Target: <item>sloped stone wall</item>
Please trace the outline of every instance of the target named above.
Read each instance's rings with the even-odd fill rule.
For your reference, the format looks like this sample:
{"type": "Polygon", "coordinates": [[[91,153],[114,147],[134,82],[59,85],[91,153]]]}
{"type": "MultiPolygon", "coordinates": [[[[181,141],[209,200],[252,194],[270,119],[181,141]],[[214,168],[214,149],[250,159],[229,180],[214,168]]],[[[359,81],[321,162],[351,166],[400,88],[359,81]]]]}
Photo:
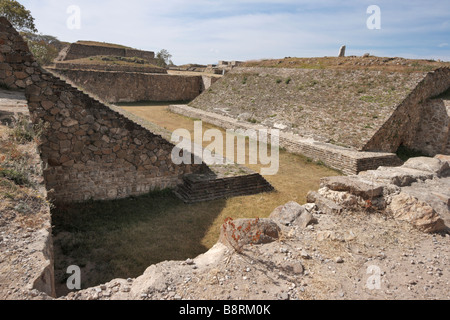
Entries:
{"type": "Polygon", "coordinates": [[[151,190],[177,186],[184,174],[206,170],[206,165],[174,165],[171,160],[171,155],[174,145],[130,120],[120,113],[103,104],[39,67],[22,38],[5,18],[0,18],[0,84],[15,88],[24,88],[32,121],[36,123],[42,121],[45,127],[40,147],[41,157],[45,165],[44,175],[47,191],[56,202],[68,202],[92,199],[112,199],[145,193],[151,190]]]}
{"type": "MultiPolygon", "coordinates": [[[[376,151],[395,152],[401,144],[413,149],[420,149],[421,146],[416,144],[418,136],[424,134],[419,131],[423,118],[426,113],[426,103],[427,99],[437,96],[450,88],[450,68],[441,68],[427,74],[426,76],[399,106],[395,110],[390,117],[364,146],[362,150],[369,151],[376,151]]],[[[437,141],[432,143],[438,143],[437,141]]]]}
{"type": "Polygon", "coordinates": [[[424,110],[421,119],[421,123],[416,136],[414,144],[414,148],[430,156],[434,156],[438,154],[450,154],[450,100],[440,99],[430,99],[424,105],[424,110]]]}
{"type": "MultiPolygon", "coordinates": [[[[302,138],[300,136],[282,132],[280,132],[279,141],[280,146],[292,153],[303,155],[317,161],[321,161],[331,168],[339,170],[346,174],[356,174],[362,171],[376,169],[380,166],[394,166],[401,165],[402,161],[393,153],[372,152],[360,152],[353,149],[343,147],[330,144],[302,138]]],[[[236,129],[249,130],[270,129],[263,126],[240,121],[233,118],[202,110],[184,105],[169,105],[169,111],[193,118],[201,119],[202,121],[216,125],[225,129],[236,129]]],[[[268,138],[270,140],[270,133],[268,138]]]]}
{"type": "Polygon", "coordinates": [[[89,92],[91,92],[101,99],[109,103],[144,101],[185,101],[195,99],[202,91],[203,85],[202,80],[202,76],[193,76],[158,74],[153,74],[132,72],[112,72],[89,70],[52,69],[56,74],[69,80],[75,85],[89,92]]]}

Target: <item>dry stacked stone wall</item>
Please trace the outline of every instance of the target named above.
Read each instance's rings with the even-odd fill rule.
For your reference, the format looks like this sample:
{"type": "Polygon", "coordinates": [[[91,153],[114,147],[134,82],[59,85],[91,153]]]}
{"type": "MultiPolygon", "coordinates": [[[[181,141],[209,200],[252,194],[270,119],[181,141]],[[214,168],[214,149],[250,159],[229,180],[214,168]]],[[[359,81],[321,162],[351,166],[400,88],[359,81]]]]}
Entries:
{"type": "Polygon", "coordinates": [[[414,145],[415,149],[420,150],[427,155],[432,156],[439,154],[443,154],[450,155],[450,99],[430,99],[425,103],[420,126],[414,145]]]}
{"type": "Polygon", "coordinates": [[[47,189],[56,202],[65,202],[82,201],[90,199],[112,199],[145,193],[152,190],[173,187],[181,182],[183,174],[207,171],[206,165],[174,165],[170,158],[174,146],[160,136],[156,135],[91,97],[39,67],[22,38],[5,18],[0,17],[0,85],[6,86],[12,89],[24,88],[31,117],[34,123],[42,121],[45,126],[40,147],[41,157],[45,166],[44,175],[47,189]]]}
{"type": "MultiPolygon", "coordinates": [[[[421,150],[422,145],[416,143],[425,133],[420,130],[424,118],[430,111],[428,110],[427,99],[433,98],[444,92],[450,88],[450,68],[441,68],[427,74],[424,78],[408,96],[405,100],[400,103],[390,117],[364,146],[362,150],[369,151],[376,151],[395,152],[400,145],[404,145],[412,149],[416,149],[425,152],[428,150],[421,150]]],[[[438,126],[441,121],[449,118],[445,113],[441,112],[442,119],[437,115],[430,117],[436,121],[430,126],[438,126]]],[[[440,140],[431,142],[433,145],[440,144],[440,140]]]]}
{"type": "Polygon", "coordinates": [[[51,71],[57,75],[67,79],[75,85],[88,92],[94,93],[100,99],[109,103],[147,101],[189,101],[195,99],[202,91],[204,87],[202,76],[171,75],[167,74],[153,74],[137,72],[114,72],[87,70],[51,69],[51,71]]]}
{"type": "Polygon", "coordinates": [[[57,62],[54,69],[85,70],[97,70],[102,71],[125,72],[129,72],[152,73],[158,73],[167,74],[167,70],[163,68],[156,67],[142,66],[127,66],[110,64],[110,65],[81,64],[61,62],[57,62]]]}
{"type": "MultiPolygon", "coordinates": [[[[287,133],[280,131],[279,142],[280,146],[292,153],[303,155],[317,161],[321,161],[330,167],[341,171],[346,174],[356,174],[362,171],[376,169],[380,166],[394,166],[401,165],[402,161],[394,153],[372,152],[360,152],[356,150],[303,138],[297,135],[287,133]]],[[[200,119],[205,122],[227,129],[254,130],[264,129],[269,131],[269,128],[256,124],[252,124],[244,121],[240,121],[230,117],[194,108],[184,105],[170,105],[169,110],[175,113],[181,114],[188,117],[200,119]]],[[[270,132],[268,138],[270,142],[270,132]]]]}

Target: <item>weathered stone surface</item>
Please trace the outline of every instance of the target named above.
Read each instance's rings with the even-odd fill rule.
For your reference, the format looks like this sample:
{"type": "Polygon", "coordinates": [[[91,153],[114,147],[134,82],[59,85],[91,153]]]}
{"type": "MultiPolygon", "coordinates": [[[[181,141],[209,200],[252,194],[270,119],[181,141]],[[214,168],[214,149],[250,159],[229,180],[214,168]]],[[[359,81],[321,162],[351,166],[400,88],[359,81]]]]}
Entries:
{"type": "Polygon", "coordinates": [[[311,212],[313,210],[308,210],[303,206],[296,202],[292,201],[276,208],[271,214],[269,218],[283,225],[297,225],[305,229],[310,223],[315,222],[313,216],[311,212]]]}
{"type": "Polygon", "coordinates": [[[366,200],[381,196],[383,193],[383,187],[379,184],[367,182],[354,176],[338,176],[334,177],[327,177],[321,179],[321,187],[326,187],[334,191],[345,191],[357,196],[359,196],[366,200]]]}
{"type": "Polygon", "coordinates": [[[306,212],[305,208],[296,202],[292,201],[291,201],[283,205],[278,207],[270,214],[269,218],[278,222],[284,225],[288,225],[292,223],[301,215],[306,212]]]}
{"type": "Polygon", "coordinates": [[[221,233],[219,238],[219,242],[226,245],[230,244],[234,247],[237,246],[241,247],[248,244],[256,244],[269,243],[275,241],[279,238],[281,230],[277,223],[270,219],[239,219],[225,223],[221,229],[221,233]]]}
{"type": "Polygon", "coordinates": [[[315,204],[319,210],[326,214],[341,214],[343,210],[343,208],[339,205],[332,201],[322,196],[317,192],[313,191],[310,191],[307,195],[307,202],[310,203],[315,203],[315,204]]]}
{"type": "Polygon", "coordinates": [[[445,161],[450,164],[450,155],[447,155],[439,154],[434,157],[442,161],[445,161]]]}
{"type": "Polygon", "coordinates": [[[317,222],[312,213],[308,211],[305,210],[293,223],[293,224],[298,226],[302,228],[306,228],[309,225],[317,222]]]}
{"type": "Polygon", "coordinates": [[[381,167],[376,170],[371,170],[359,173],[365,180],[373,181],[379,183],[389,184],[393,184],[400,187],[407,186],[419,180],[425,180],[433,178],[433,173],[405,167],[381,167]]]}
{"type": "Polygon", "coordinates": [[[448,171],[450,167],[448,162],[440,160],[439,158],[419,157],[415,157],[417,158],[412,158],[406,161],[402,167],[407,168],[428,172],[435,174],[439,176],[448,171]]]}
{"type": "Polygon", "coordinates": [[[447,229],[443,221],[433,208],[428,204],[419,200],[416,198],[404,193],[398,195],[393,197],[389,208],[396,219],[408,222],[421,231],[429,233],[442,231],[447,229]]]}
{"type": "Polygon", "coordinates": [[[318,190],[318,194],[324,198],[330,200],[335,203],[345,208],[355,208],[362,205],[364,203],[364,199],[361,197],[345,191],[337,191],[331,190],[326,187],[324,187],[318,190]]]}
{"type": "MultiPolygon", "coordinates": [[[[44,70],[36,63],[25,42],[6,19],[0,17],[0,29],[7,33],[9,42],[0,51],[9,53],[0,55],[0,82],[12,89],[25,88],[25,95],[28,102],[31,119],[36,122],[43,119],[45,129],[42,134],[41,154],[44,161],[48,162],[48,169],[43,172],[47,190],[53,189],[52,198],[55,202],[69,202],[93,199],[102,200],[146,193],[156,188],[162,189],[178,185],[184,174],[207,170],[206,165],[183,165],[177,166],[170,161],[170,155],[174,146],[160,136],[151,132],[123,115],[44,70]],[[156,156],[146,156],[150,152],[156,156]],[[124,149],[124,154],[119,151],[124,149]]],[[[180,89],[191,81],[197,84],[198,78],[180,81],[180,89]]],[[[165,91],[156,86],[150,87],[156,92],[165,91]]],[[[190,86],[187,90],[194,91],[194,87],[190,86]]],[[[163,85],[171,86],[169,81],[163,85]]],[[[105,79],[100,79],[103,84],[105,79]]]]}

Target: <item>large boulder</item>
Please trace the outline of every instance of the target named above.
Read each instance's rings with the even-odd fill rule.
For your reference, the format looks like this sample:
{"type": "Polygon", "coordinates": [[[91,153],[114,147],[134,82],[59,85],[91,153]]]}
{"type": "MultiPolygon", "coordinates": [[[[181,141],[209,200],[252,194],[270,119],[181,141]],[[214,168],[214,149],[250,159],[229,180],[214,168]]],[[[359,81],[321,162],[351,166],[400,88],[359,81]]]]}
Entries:
{"type": "Polygon", "coordinates": [[[296,225],[302,228],[306,228],[309,224],[315,222],[311,210],[306,207],[301,205],[294,201],[290,201],[284,205],[278,207],[270,214],[269,218],[283,225],[296,225]]]}
{"type": "Polygon", "coordinates": [[[446,230],[447,228],[440,216],[428,203],[418,200],[417,198],[402,192],[400,194],[393,197],[389,208],[395,219],[409,222],[412,225],[419,230],[428,233],[432,233],[446,230]]]}
{"type": "Polygon", "coordinates": [[[321,187],[326,187],[331,190],[336,191],[343,191],[348,192],[354,195],[361,197],[366,200],[381,196],[383,193],[383,186],[379,184],[366,181],[357,176],[332,176],[332,177],[321,178],[321,187]]]}

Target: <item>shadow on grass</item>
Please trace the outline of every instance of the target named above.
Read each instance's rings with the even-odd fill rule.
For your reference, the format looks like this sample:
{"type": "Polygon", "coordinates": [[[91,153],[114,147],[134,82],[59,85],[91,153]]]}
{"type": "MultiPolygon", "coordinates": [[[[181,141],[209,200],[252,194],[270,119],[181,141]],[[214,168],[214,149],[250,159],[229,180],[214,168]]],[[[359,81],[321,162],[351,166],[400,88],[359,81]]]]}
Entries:
{"type": "Polygon", "coordinates": [[[66,281],[70,274],[66,274],[67,266],[75,265],[80,266],[82,289],[108,282],[116,278],[132,278],[140,276],[150,265],[167,260],[183,260],[194,257],[209,250],[201,243],[205,234],[226,204],[226,200],[219,200],[202,203],[187,205],[174,196],[170,190],[163,190],[138,197],[109,201],[92,201],[84,203],[60,206],[52,211],[55,260],[55,279],[58,296],[67,295],[66,281]]]}

